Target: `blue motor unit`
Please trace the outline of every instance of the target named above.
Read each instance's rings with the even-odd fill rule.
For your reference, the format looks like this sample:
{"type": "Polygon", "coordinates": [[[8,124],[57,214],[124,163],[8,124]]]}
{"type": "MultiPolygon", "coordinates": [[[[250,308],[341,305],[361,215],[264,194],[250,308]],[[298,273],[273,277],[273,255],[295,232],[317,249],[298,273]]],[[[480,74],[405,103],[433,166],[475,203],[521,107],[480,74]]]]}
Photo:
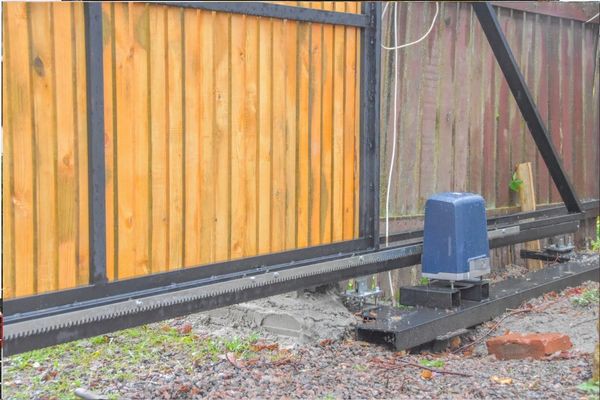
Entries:
{"type": "Polygon", "coordinates": [[[455,281],[473,279],[481,276],[490,272],[489,246],[487,232],[487,226],[484,200],[479,194],[451,192],[434,195],[427,200],[425,207],[424,241],[422,259],[422,275],[429,278],[455,281]]]}

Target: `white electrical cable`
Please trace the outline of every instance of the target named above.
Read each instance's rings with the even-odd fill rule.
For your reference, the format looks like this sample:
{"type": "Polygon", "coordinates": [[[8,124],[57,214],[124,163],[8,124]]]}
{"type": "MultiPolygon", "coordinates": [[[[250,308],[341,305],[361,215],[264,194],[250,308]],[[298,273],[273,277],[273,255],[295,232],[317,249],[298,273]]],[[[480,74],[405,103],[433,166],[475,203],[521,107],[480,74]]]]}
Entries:
{"type": "MultiPolygon", "coordinates": [[[[432,30],[437,18],[439,11],[439,5],[436,1],[436,11],[431,25],[425,34],[420,39],[398,46],[397,44],[398,32],[397,15],[398,5],[395,1],[394,6],[394,47],[388,47],[382,44],[383,49],[394,51],[394,85],[393,118],[393,133],[392,152],[388,177],[386,197],[385,216],[385,246],[389,247],[389,213],[390,193],[393,174],[393,170],[396,154],[397,126],[397,107],[398,85],[398,50],[418,43],[425,39],[432,30]]],[[[388,277],[390,288],[392,295],[392,301],[394,304],[394,293],[391,271],[388,271],[388,277]]],[[[382,13],[382,20],[388,8],[391,2],[387,2],[382,13]]]]}
{"type": "MultiPolygon", "coordinates": [[[[425,39],[429,35],[435,24],[439,11],[439,5],[436,1],[436,11],[434,17],[430,26],[426,33],[422,37],[415,41],[403,44],[403,45],[391,47],[386,46],[383,44],[381,45],[383,49],[390,50],[395,50],[410,46],[418,43],[425,39]]],[[[387,3],[386,6],[382,14],[382,18],[387,8],[387,3]]],[[[394,8],[396,10],[397,6],[395,3],[394,8]]],[[[394,24],[397,25],[397,21],[394,21],[394,24]]],[[[395,10],[395,15],[397,14],[395,10]]]]}
{"type": "Polygon", "coordinates": [[[600,13],[598,13],[583,23],[588,23],[592,21],[598,17],[599,15],[600,17],[600,13]]]}

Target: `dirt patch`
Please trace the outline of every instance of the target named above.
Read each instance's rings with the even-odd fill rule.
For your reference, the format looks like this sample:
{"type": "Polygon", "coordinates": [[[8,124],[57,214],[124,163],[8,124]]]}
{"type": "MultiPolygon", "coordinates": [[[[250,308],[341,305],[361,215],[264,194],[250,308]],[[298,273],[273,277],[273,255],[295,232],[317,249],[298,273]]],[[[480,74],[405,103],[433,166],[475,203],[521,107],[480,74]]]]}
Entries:
{"type": "Polygon", "coordinates": [[[299,291],[257,300],[206,312],[190,315],[177,320],[178,324],[190,323],[196,332],[224,337],[245,336],[252,334],[258,334],[262,337],[276,341],[284,346],[291,347],[298,344],[305,344],[318,342],[324,339],[338,340],[347,337],[353,330],[356,318],[343,304],[339,296],[334,289],[328,289],[324,291],[299,291]]]}

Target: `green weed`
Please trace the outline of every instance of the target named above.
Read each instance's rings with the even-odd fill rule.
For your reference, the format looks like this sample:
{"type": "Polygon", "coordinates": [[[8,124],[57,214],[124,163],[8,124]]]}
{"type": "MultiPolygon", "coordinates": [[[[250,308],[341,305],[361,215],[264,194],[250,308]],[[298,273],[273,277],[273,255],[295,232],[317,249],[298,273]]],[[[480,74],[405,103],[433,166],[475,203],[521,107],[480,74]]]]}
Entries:
{"type": "Polygon", "coordinates": [[[594,395],[600,394],[600,380],[595,381],[591,379],[577,386],[577,388],[581,391],[585,392],[587,394],[596,394],[594,395]]]}
{"type": "Polygon", "coordinates": [[[441,368],[445,365],[444,361],[440,360],[435,360],[421,359],[419,362],[420,365],[431,368],[441,368]]]}
{"type": "Polygon", "coordinates": [[[571,300],[572,304],[578,306],[585,307],[594,304],[600,304],[600,290],[596,289],[591,289],[587,288],[578,296],[574,296],[571,300]]]}

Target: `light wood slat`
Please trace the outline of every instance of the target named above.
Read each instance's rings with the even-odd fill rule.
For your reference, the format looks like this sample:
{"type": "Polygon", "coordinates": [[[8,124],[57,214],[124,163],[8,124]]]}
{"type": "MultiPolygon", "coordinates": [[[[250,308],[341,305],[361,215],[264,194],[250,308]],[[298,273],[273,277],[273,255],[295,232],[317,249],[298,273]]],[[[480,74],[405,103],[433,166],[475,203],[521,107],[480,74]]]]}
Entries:
{"type": "Polygon", "coordinates": [[[285,154],[286,164],[285,172],[286,188],[286,205],[285,249],[292,249],[296,247],[297,243],[297,215],[296,211],[297,197],[297,189],[296,180],[298,136],[297,123],[297,110],[296,106],[298,90],[296,83],[298,75],[297,65],[298,61],[298,23],[294,21],[285,21],[285,38],[286,42],[285,65],[286,71],[285,94],[286,119],[285,123],[286,127],[286,150],[285,154]]]}
{"type": "Polygon", "coordinates": [[[169,253],[167,270],[181,268],[184,264],[183,256],[184,230],[184,164],[183,105],[183,12],[179,9],[167,7],[167,59],[168,115],[168,183],[169,230],[168,237],[169,242],[168,249],[169,253]]]}
{"type": "Polygon", "coordinates": [[[74,3],[73,8],[73,36],[75,51],[75,79],[77,83],[76,88],[76,108],[78,156],[77,167],[78,176],[79,218],[77,263],[78,267],[77,280],[78,285],[89,284],[89,223],[88,180],[87,117],[87,99],[86,64],[85,59],[86,55],[85,44],[83,3],[74,3]]]}
{"type": "Polygon", "coordinates": [[[230,258],[230,242],[231,200],[230,196],[231,184],[230,165],[231,155],[230,142],[231,138],[230,121],[230,110],[231,88],[229,84],[230,80],[230,61],[231,37],[230,16],[223,13],[216,13],[213,43],[214,47],[215,93],[215,124],[214,128],[215,152],[214,162],[215,188],[215,261],[222,261],[230,258]]]}
{"type": "Polygon", "coordinates": [[[72,6],[66,7],[59,4],[53,4],[52,8],[54,32],[54,49],[55,70],[60,72],[56,74],[56,81],[55,96],[56,102],[57,168],[57,218],[58,262],[56,266],[58,275],[58,288],[69,288],[77,285],[77,261],[76,257],[78,218],[78,185],[76,173],[77,167],[77,131],[75,125],[76,104],[74,83],[73,79],[74,51],[72,44],[72,6]]]}
{"type": "Polygon", "coordinates": [[[136,273],[135,263],[136,259],[136,234],[134,227],[137,222],[134,218],[135,200],[135,185],[134,176],[136,151],[133,130],[134,121],[133,116],[133,108],[136,101],[134,97],[133,64],[130,55],[135,46],[132,42],[132,30],[130,14],[130,5],[123,3],[114,3],[114,10],[115,26],[120,28],[115,29],[115,69],[116,131],[115,136],[118,144],[116,157],[117,167],[117,191],[118,201],[117,205],[118,245],[117,251],[118,263],[118,279],[133,277],[136,273]]]}
{"type": "MultiPolygon", "coordinates": [[[[323,52],[323,108],[321,117],[323,129],[322,173],[323,177],[321,181],[321,238],[324,243],[331,242],[332,238],[333,192],[333,183],[332,181],[333,169],[333,82],[335,78],[333,74],[333,63],[334,59],[333,46],[333,25],[325,25],[323,36],[324,45],[323,52]]],[[[333,2],[324,2],[324,8],[329,11],[333,10],[333,2]]]]}
{"type": "Polygon", "coordinates": [[[11,70],[11,60],[9,48],[11,45],[11,36],[7,19],[8,14],[7,9],[11,6],[6,4],[2,4],[3,24],[3,36],[4,43],[2,47],[3,70],[2,89],[2,93],[4,101],[2,102],[3,124],[3,139],[2,176],[3,183],[2,198],[2,232],[3,236],[2,245],[2,264],[3,268],[2,285],[2,298],[9,298],[14,297],[15,293],[16,279],[14,257],[14,248],[15,244],[13,216],[13,189],[14,185],[13,180],[13,153],[12,120],[13,116],[10,112],[9,103],[8,99],[12,99],[12,91],[8,88],[12,86],[12,82],[9,81],[8,76],[11,70]]]}
{"type": "MultiPolygon", "coordinates": [[[[344,167],[344,101],[345,89],[344,78],[345,68],[344,49],[345,45],[344,26],[334,26],[334,59],[333,76],[335,77],[333,85],[333,190],[332,196],[333,200],[333,227],[332,240],[335,242],[343,239],[343,209],[344,167]]],[[[343,12],[345,8],[344,4],[340,3],[335,3],[335,11],[343,12]]]]}
{"type": "Polygon", "coordinates": [[[246,28],[246,17],[241,15],[231,15],[231,58],[230,62],[231,100],[230,112],[231,126],[231,258],[239,258],[245,255],[245,247],[248,228],[246,224],[247,201],[247,184],[246,151],[244,139],[245,129],[245,120],[243,112],[246,99],[246,93],[244,89],[245,79],[246,48],[245,44],[246,28]]]}
{"type": "MultiPolygon", "coordinates": [[[[309,158],[310,162],[309,179],[309,245],[321,244],[320,226],[321,220],[321,193],[322,141],[322,121],[321,117],[322,105],[322,88],[323,90],[322,67],[323,24],[311,24],[310,41],[310,53],[309,90],[309,118],[310,124],[309,143],[310,151],[309,158]]],[[[321,2],[312,2],[311,7],[317,9],[321,9],[321,2]]]]}
{"type": "Polygon", "coordinates": [[[214,26],[214,12],[202,11],[200,15],[200,22],[201,38],[196,45],[201,47],[201,62],[198,69],[200,77],[200,135],[199,139],[200,153],[200,192],[199,196],[200,206],[200,255],[199,264],[206,264],[214,261],[215,257],[214,233],[215,229],[214,184],[213,160],[215,149],[213,145],[214,117],[214,71],[213,66],[214,52],[213,48],[214,26]]]}
{"type": "Polygon", "coordinates": [[[35,146],[37,175],[36,202],[37,214],[38,266],[36,275],[37,279],[37,291],[42,292],[58,289],[57,218],[56,148],[57,144],[56,125],[55,75],[53,50],[51,4],[35,5],[30,8],[31,56],[32,67],[31,71],[33,110],[33,125],[35,137],[35,146]]]}
{"type": "Polygon", "coordinates": [[[10,41],[7,57],[10,69],[6,69],[6,80],[10,83],[9,94],[5,100],[8,104],[8,112],[11,117],[10,134],[12,139],[13,185],[12,199],[14,232],[14,268],[19,271],[15,284],[14,295],[19,296],[31,294],[36,292],[37,250],[35,246],[37,242],[36,223],[36,218],[34,206],[34,189],[36,181],[35,172],[34,136],[32,124],[32,100],[31,93],[29,41],[27,10],[28,5],[24,3],[5,3],[4,8],[10,41]]]}
{"type": "Polygon", "coordinates": [[[273,43],[272,56],[272,69],[273,73],[271,86],[272,106],[273,111],[272,120],[272,195],[271,204],[272,208],[271,251],[275,252],[282,251],[285,247],[286,229],[286,142],[286,63],[284,54],[286,54],[286,22],[274,20],[272,37],[273,43]]]}
{"type": "Polygon", "coordinates": [[[168,155],[169,149],[168,120],[167,57],[166,37],[167,25],[167,8],[151,6],[149,10],[149,49],[150,77],[150,110],[151,122],[150,126],[151,136],[151,161],[150,165],[151,181],[151,272],[157,272],[166,270],[169,263],[168,255],[169,237],[169,220],[168,187],[169,161],[168,155]]]}
{"type": "Polygon", "coordinates": [[[259,76],[258,89],[259,102],[258,107],[258,126],[257,133],[259,155],[258,162],[258,191],[257,195],[258,207],[258,234],[257,241],[259,254],[268,253],[271,249],[271,233],[272,187],[273,175],[272,166],[273,162],[272,155],[273,118],[272,113],[273,104],[272,100],[273,96],[272,89],[274,74],[282,71],[273,71],[272,43],[273,37],[273,19],[261,18],[259,22],[258,72],[259,76]]]}
{"type": "Polygon", "coordinates": [[[201,135],[200,116],[200,78],[199,69],[202,61],[201,54],[201,47],[197,45],[201,37],[200,10],[185,10],[184,15],[184,51],[185,67],[184,78],[184,104],[185,178],[185,237],[184,266],[197,265],[200,260],[201,245],[200,228],[201,208],[200,197],[200,178],[199,174],[200,164],[200,147],[199,139],[201,135]]]}

